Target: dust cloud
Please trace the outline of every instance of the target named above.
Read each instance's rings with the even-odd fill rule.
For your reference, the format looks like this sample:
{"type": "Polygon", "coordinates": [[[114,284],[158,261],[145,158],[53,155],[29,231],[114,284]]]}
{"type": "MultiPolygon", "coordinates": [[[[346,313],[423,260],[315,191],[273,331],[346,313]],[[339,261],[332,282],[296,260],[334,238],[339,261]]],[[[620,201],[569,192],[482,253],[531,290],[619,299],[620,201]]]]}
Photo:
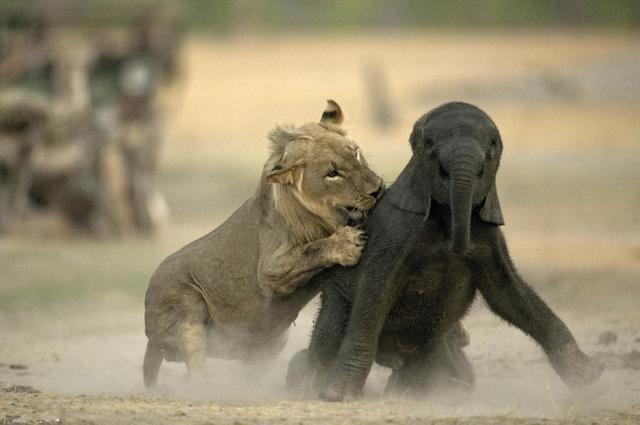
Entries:
{"type": "MultiPolygon", "coordinates": [[[[314,402],[298,394],[290,394],[283,388],[288,359],[296,352],[307,345],[318,303],[314,300],[300,315],[290,330],[288,344],[277,359],[255,364],[247,364],[230,360],[208,359],[206,375],[194,382],[187,380],[185,364],[164,362],[161,368],[158,389],[148,393],[142,386],[141,366],[146,342],[142,324],[142,310],[131,310],[115,315],[106,310],[98,315],[86,315],[86,307],[70,308],[66,315],[49,320],[14,317],[23,322],[5,336],[1,354],[10,364],[25,365],[27,370],[15,370],[10,383],[14,385],[29,385],[42,391],[73,396],[95,396],[136,397],[193,403],[212,402],[228,405],[270,404],[284,400],[314,402]],[[27,337],[24,331],[25,325],[30,328],[27,337]],[[99,334],[91,330],[100,328],[99,334]]],[[[466,350],[476,368],[477,388],[470,392],[437,393],[421,399],[386,396],[383,391],[389,369],[374,366],[365,389],[363,401],[354,404],[375,402],[393,405],[418,417],[447,416],[464,417],[479,416],[564,417],[613,409],[630,409],[637,400],[640,383],[629,376],[629,371],[611,366],[595,386],[580,392],[570,392],[553,371],[541,350],[524,334],[500,321],[479,298],[465,320],[465,325],[471,336],[471,344],[466,350]]],[[[596,344],[600,330],[580,322],[580,315],[569,308],[562,312],[586,352],[605,358],[596,344]]],[[[620,339],[629,340],[636,335],[631,327],[618,330],[620,339]]]]}

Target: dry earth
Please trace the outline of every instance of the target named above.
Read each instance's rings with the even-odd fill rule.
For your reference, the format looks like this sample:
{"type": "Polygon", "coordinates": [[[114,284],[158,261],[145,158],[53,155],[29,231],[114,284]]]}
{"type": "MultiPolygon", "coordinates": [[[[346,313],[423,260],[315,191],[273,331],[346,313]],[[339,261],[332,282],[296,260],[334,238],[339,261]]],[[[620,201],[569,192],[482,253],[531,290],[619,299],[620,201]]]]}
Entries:
{"type": "Polygon", "coordinates": [[[134,239],[93,241],[61,234],[55,217],[34,217],[20,234],[0,240],[0,423],[118,424],[123,423],[308,424],[331,423],[359,424],[410,423],[457,424],[640,424],[640,145],[640,99],[638,34],[549,33],[467,34],[426,33],[381,35],[210,40],[190,39],[185,54],[185,80],[166,97],[168,137],[160,180],[174,216],[161,236],[151,241],[134,239]],[[501,128],[506,147],[498,187],[508,225],[504,227],[515,261],[524,276],[572,328],[581,346],[608,366],[597,385],[573,394],[558,380],[535,343],[491,314],[480,299],[464,322],[472,337],[468,351],[477,371],[477,389],[469,394],[439,394],[424,400],[385,397],[382,391],[388,370],[374,369],[361,402],[329,404],[284,393],[283,378],[287,359],[307,342],[316,305],[310,305],[292,327],[288,347],[274,363],[248,366],[211,359],[205,385],[194,388],[186,383],[182,364],[162,365],[160,391],[149,395],[142,390],[140,367],[145,343],[142,322],[142,301],[148,275],[164,256],[218,224],[251,193],[267,149],[264,135],[274,123],[316,120],[327,96],[339,100],[348,113],[352,136],[360,141],[374,166],[391,182],[408,157],[407,139],[413,120],[445,99],[471,100],[489,112],[501,128]],[[371,121],[361,72],[373,60],[384,69],[397,122],[382,130],[371,121]]]}

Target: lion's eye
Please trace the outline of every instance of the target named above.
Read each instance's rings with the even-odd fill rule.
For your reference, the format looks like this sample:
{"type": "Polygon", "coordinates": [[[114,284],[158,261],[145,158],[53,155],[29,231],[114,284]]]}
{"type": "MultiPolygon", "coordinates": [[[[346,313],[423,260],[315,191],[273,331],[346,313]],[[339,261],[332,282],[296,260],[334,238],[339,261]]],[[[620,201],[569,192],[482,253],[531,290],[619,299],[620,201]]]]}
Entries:
{"type": "Polygon", "coordinates": [[[336,169],[332,170],[328,173],[327,173],[326,177],[330,178],[334,178],[342,176],[341,175],[336,169]]]}

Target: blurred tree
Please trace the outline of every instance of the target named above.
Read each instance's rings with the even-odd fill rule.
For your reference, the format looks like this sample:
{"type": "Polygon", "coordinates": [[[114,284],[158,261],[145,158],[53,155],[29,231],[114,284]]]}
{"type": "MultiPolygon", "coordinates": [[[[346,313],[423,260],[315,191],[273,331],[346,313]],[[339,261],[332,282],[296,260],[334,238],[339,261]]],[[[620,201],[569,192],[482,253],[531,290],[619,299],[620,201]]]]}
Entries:
{"type": "Polygon", "coordinates": [[[175,2],[163,1],[82,1],[74,0],[17,2],[9,0],[0,4],[0,184],[0,223],[5,227],[24,210],[29,198],[33,207],[61,210],[72,225],[95,234],[118,234],[132,229],[147,234],[157,229],[161,199],[153,183],[162,134],[155,99],[159,87],[178,75],[177,58],[183,34],[181,13],[175,2]]]}
{"type": "Polygon", "coordinates": [[[248,25],[273,31],[348,30],[375,30],[389,28],[425,28],[442,27],[454,29],[523,28],[550,27],[605,27],[636,28],[640,27],[640,1],[634,0],[413,0],[388,1],[384,0],[319,0],[309,1],[287,0],[262,0],[258,2],[243,0],[189,0],[191,22],[197,30],[226,33],[248,25]]]}

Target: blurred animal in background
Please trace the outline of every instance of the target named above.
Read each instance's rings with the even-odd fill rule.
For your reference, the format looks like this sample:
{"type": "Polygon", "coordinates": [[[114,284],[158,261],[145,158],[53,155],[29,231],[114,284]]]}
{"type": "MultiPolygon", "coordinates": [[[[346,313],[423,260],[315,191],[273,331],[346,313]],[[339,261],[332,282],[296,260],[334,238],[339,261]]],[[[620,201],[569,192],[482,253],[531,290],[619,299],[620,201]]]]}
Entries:
{"type": "Polygon", "coordinates": [[[155,21],[149,17],[141,17],[129,31],[124,39],[115,37],[96,40],[94,59],[89,72],[92,101],[99,117],[99,132],[104,139],[112,140],[110,173],[120,173],[124,183],[120,190],[113,190],[111,195],[123,198],[115,204],[124,206],[118,215],[124,227],[132,227],[140,232],[148,234],[153,233],[163,219],[164,199],[155,187],[155,178],[163,135],[156,98],[161,87],[175,78],[178,74],[177,57],[180,49],[181,29],[172,21],[155,21]]]}
{"type": "Polygon", "coordinates": [[[379,128],[383,129],[391,127],[397,122],[397,118],[393,102],[391,98],[388,78],[382,63],[372,60],[365,64],[363,68],[363,80],[369,106],[369,112],[372,123],[379,128]]]}
{"type": "Polygon", "coordinates": [[[191,377],[201,377],[207,356],[249,361],[272,357],[285,346],[287,330],[299,312],[319,291],[319,287],[306,285],[309,278],[323,269],[336,264],[347,266],[357,263],[364,244],[362,232],[347,223],[359,220],[375,203],[383,188],[382,180],[370,170],[357,144],[345,135],[342,110],[336,102],[329,101],[319,123],[308,123],[298,127],[277,127],[270,135],[272,153],[264,167],[256,193],[215,230],[181,249],[163,261],[150,279],[145,301],[145,327],[148,341],[143,370],[145,385],[155,385],[162,361],[185,361],[191,377]]]}
{"type": "Polygon", "coordinates": [[[0,129],[4,146],[24,145],[28,135],[28,162],[0,156],[7,177],[2,179],[2,192],[23,194],[11,196],[14,207],[4,206],[8,201],[0,203],[0,216],[6,230],[26,212],[59,212],[76,229],[96,235],[118,235],[133,231],[143,234],[152,234],[166,216],[166,203],[154,184],[158,158],[163,135],[156,98],[160,88],[178,76],[177,60],[183,32],[179,13],[166,12],[166,1],[161,8],[150,4],[131,5],[120,12],[115,4],[110,9],[90,8],[78,2],[61,2],[75,7],[65,8],[59,3],[37,1],[28,5],[10,4],[0,7],[7,26],[0,39],[0,100],[4,109],[13,111],[6,117],[21,116],[25,122],[18,133],[5,118],[0,129]],[[20,112],[29,108],[35,98],[47,110],[46,119],[20,112]],[[90,21],[93,25],[71,25],[90,21]],[[69,11],[62,16],[60,9],[69,11]]]}
{"type": "Polygon", "coordinates": [[[34,149],[44,140],[46,129],[51,114],[50,105],[45,97],[20,92],[0,95],[0,233],[11,226],[12,222],[23,213],[28,204],[28,196],[34,172],[34,149]]]}
{"type": "Polygon", "coordinates": [[[332,401],[359,396],[374,360],[393,369],[387,389],[403,393],[438,388],[437,378],[474,383],[471,365],[462,351],[459,324],[479,291],[495,313],[530,336],[543,348],[555,370],[569,387],[581,387],[596,381],[602,372],[602,366],[581,351],[568,328],[522,279],[511,261],[505,240],[498,227],[504,223],[494,182],[502,151],[502,142],[496,125],[482,110],[465,103],[447,103],[426,114],[415,123],[410,139],[413,154],[408,164],[368,217],[365,228],[369,238],[360,263],[351,269],[332,268],[317,276],[309,284],[323,286],[322,305],[308,350],[293,356],[288,382],[299,385],[315,373],[321,398],[332,401]]]}

